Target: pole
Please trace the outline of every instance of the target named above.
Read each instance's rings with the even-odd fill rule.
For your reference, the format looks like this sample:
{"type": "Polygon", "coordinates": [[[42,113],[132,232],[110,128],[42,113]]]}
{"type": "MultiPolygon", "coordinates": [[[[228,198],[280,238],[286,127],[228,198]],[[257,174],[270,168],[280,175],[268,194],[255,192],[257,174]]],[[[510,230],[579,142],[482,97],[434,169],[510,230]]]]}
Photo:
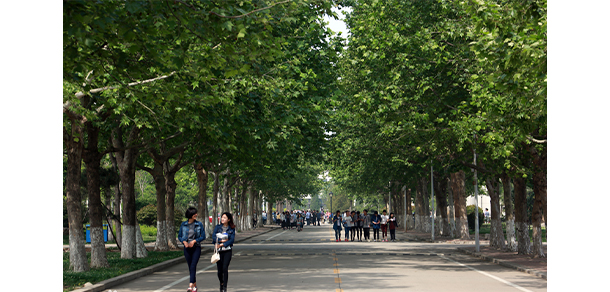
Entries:
{"type": "Polygon", "coordinates": [[[433,208],[431,219],[432,223],[431,237],[433,242],[435,240],[434,236],[435,222],[435,206],[434,197],[433,178],[433,167],[431,163],[431,191],[432,189],[431,196],[431,200],[433,208]]]}
{"type": "MultiPolygon", "coordinates": [[[[474,173],[475,196],[475,240],[476,252],[480,252],[479,239],[479,226],[478,197],[478,186],[477,171],[475,167],[474,173]]],[[[476,160],[477,156],[476,153],[476,149],[474,149],[474,164],[476,167],[477,163],[476,160]]],[[[476,141],[476,133],[474,136],[476,141]]]]}

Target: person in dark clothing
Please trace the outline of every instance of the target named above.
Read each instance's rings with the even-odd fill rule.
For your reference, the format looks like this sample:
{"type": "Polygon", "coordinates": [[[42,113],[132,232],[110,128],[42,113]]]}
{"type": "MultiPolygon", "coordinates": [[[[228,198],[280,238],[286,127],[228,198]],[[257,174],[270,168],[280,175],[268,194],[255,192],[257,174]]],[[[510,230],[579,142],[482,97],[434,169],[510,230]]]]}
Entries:
{"type": "Polygon", "coordinates": [[[373,242],[381,241],[381,239],[379,235],[380,226],[381,222],[381,217],[378,213],[378,211],[374,211],[373,217],[372,215],[371,218],[371,222],[373,226],[374,238],[373,242]]]}
{"type": "Polygon", "coordinates": [[[388,225],[390,232],[391,241],[396,241],[395,233],[397,225],[397,221],[395,216],[394,213],[390,213],[390,216],[388,220],[388,225]]]}
{"type": "Polygon", "coordinates": [[[186,221],[182,222],[179,229],[178,240],[184,244],[184,254],[189,269],[190,277],[188,292],[197,292],[196,279],[196,272],[197,266],[201,253],[201,241],[205,240],[205,233],[203,224],[199,221],[196,220],[198,215],[196,208],[190,207],[185,213],[186,221]]]}
{"type": "Polygon", "coordinates": [[[221,215],[221,223],[216,226],[212,234],[213,243],[218,250],[220,255],[220,259],[217,263],[217,274],[220,284],[220,292],[227,292],[228,274],[228,269],[232,256],[232,251],[235,238],[235,225],[233,221],[232,213],[226,212],[221,215]]]}

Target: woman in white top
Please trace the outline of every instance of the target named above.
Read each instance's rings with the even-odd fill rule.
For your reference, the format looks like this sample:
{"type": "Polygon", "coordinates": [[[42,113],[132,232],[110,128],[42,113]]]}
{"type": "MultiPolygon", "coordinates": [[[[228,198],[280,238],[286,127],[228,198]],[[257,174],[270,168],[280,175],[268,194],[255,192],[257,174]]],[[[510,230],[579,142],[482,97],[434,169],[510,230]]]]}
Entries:
{"type": "Polygon", "coordinates": [[[381,222],[382,240],[383,241],[387,242],[387,225],[389,217],[386,210],[383,210],[381,217],[381,222]]]}

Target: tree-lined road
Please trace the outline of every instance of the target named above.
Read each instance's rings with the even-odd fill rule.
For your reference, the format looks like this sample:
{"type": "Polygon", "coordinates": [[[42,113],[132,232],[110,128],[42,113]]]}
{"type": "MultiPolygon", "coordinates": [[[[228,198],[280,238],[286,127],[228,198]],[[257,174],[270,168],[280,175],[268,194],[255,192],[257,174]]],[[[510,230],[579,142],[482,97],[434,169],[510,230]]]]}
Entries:
{"type": "MultiPolygon", "coordinates": [[[[329,226],[305,227],[302,232],[277,230],[261,235],[235,245],[233,258],[229,270],[229,291],[367,291],[376,290],[393,291],[470,291],[481,288],[487,291],[547,291],[547,281],[530,275],[480,260],[458,253],[454,245],[411,242],[334,242],[334,233],[329,226]]],[[[139,291],[172,292],[185,291],[188,286],[188,272],[186,264],[182,263],[172,267],[112,288],[118,292],[134,292],[139,291]]],[[[209,264],[210,253],[202,255],[198,266],[197,283],[200,291],[217,291],[219,287],[215,264],[209,264]]]]}

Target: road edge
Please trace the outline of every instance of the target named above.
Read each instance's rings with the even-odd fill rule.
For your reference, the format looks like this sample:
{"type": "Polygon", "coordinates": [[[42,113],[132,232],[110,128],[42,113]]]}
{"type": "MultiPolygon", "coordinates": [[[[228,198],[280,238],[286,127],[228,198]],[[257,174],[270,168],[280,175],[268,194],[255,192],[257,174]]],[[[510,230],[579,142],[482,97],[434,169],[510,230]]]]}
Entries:
{"type": "Polygon", "coordinates": [[[505,260],[501,260],[488,256],[483,255],[467,249],[458,247],[457,250],[463,253],[470,255],[474,257],[480,258],[486,261],[498,264],[505,267],[513,269],[530,274],[543,279],[547,281],[547,273],[532,269],[529,269],[525,267],[511,263],[505,260]]]}

